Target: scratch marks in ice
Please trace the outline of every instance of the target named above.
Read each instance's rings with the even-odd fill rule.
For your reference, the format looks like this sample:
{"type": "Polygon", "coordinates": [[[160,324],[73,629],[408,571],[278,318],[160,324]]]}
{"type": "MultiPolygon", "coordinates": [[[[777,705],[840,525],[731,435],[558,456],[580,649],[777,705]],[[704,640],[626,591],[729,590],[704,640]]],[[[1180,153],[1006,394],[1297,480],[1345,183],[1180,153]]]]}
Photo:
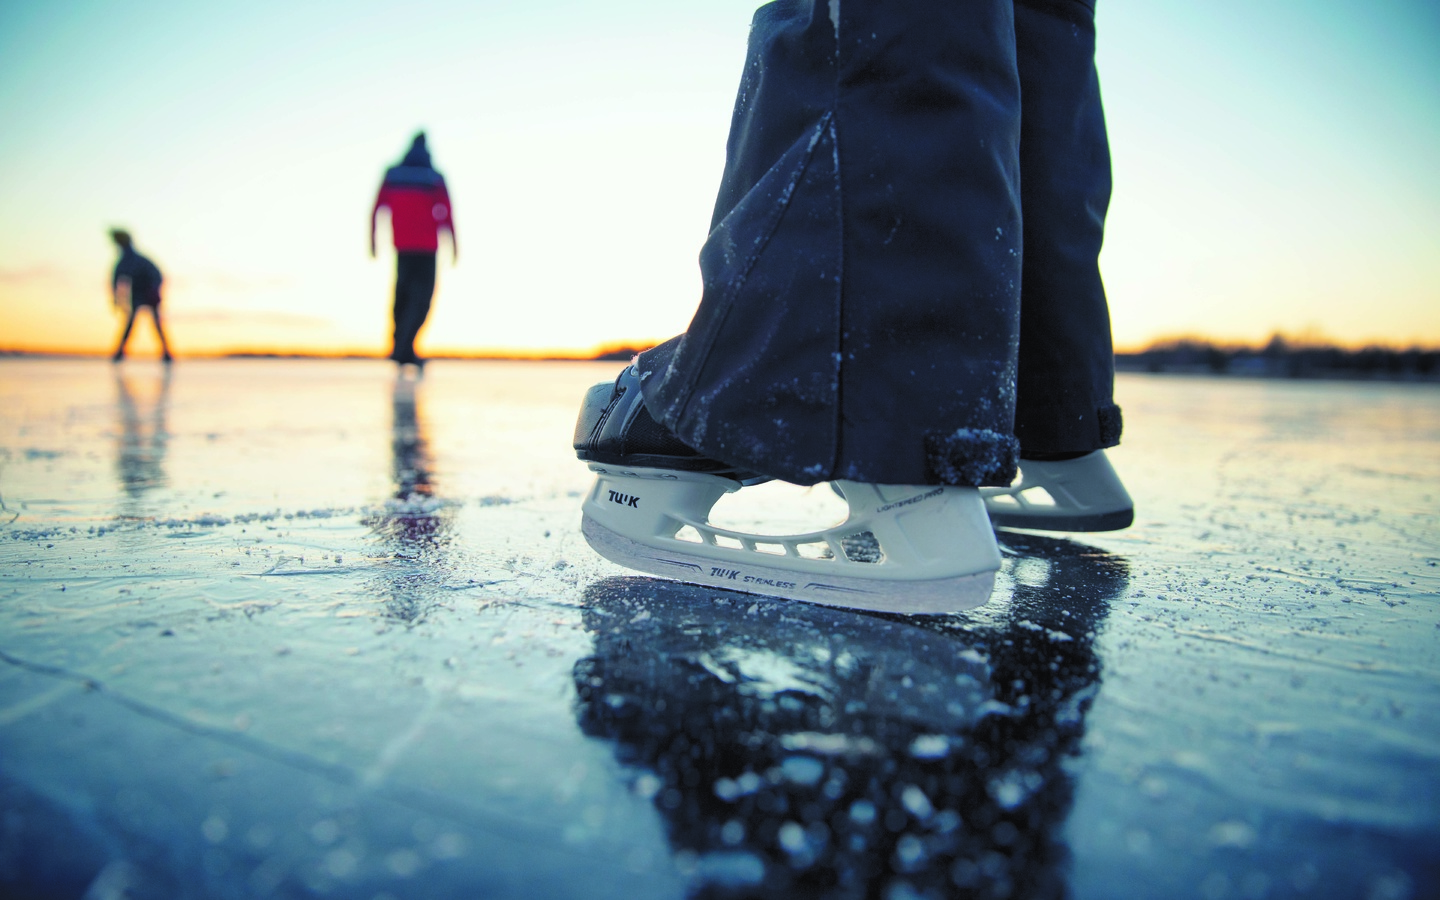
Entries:
{"type": "Polygon", "coordinates": [[[361,774],[360,783],[362,787],[369,789],[380,785],[405,753],[419,738],[441,703],[441,693],[434,691],[430,691],[424,704],[419,710],[406,729],[393,737],[380,752],[374,763],[361,774]]]}
{"type": "Polygon", "coordinates": [[[1028,620],[1021,620],[1015,623],[1016,627],[1037,632],[1044,632],[1051,641],[1058,642],[1068,642],[1074,640],[1073,636],[1063,631],[1049,629],[1028,620]]]}
{"type": "Polygon", "coordinates": [[[290,564],[298,562],[303,565],[304,557],[295,557],[282,555],[276,558],[274,562],[269,568],[254,574],[258,576],[285,576],[328,575],[356,571],[360,567],[336,565],[324,568],[287,568],[290,564]]]}
{"type": "Polygon", "coordinates": [[[73,683],[61,682],[44,691],[24,698],[4,708],[0,708],[0,727],[5,727],[42,709],[61,698],[84,688],[73,683]]]}

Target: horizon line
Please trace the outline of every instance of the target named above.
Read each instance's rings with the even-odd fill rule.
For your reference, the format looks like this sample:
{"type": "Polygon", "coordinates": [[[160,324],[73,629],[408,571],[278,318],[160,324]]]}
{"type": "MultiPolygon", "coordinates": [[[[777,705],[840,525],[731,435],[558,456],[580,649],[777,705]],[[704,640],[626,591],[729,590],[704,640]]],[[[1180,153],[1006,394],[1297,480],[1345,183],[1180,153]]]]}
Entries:
{"type": "MultiPolygon", "coordinates": [[[[587,352],[556,351],[483,351],[471,353],[442,352],[423,356],[424,361],[446,360],[455,361],[523,361],[550,362],[559,361],[592,362],[626,361],[654,344],[640,347],[620,347],[587,352]]],[[[387,355],[379,352],[349,351],[230,350],[172,354],[178,359],[196,360],[253,359],[377,360],[391,362],[387,355]]],[[[0,358],[31,357],[110,360],[113,351],[12,348],[0,347],[0,358]]],[[[148,359],[152,354],[127,354],[127,358],[148,359]]]]}
{"type": "MultiPolygon", "coordinates": [[[[1340,342],[1324,336],[1304,334],[1293,335],[1278,331],[1263,341],[1234,340],[1195,334],[1172,335],[1155,338],[1142,345],[1117,346],[1113,352],[1117,358],[1186,347],[1209,348],[1230,353],[1263,352],[1268,348],[1280,347],[1290,351],[1313,350],[1420,352],[1440,352],[1440,344],[1430,344],[1420,341],[1368,341],[1340,342]]],[[[441,350],[426,356],[427,360],[562,361],[624,361],[657,345],[659,341],[610,342],[583,350],[572,348],[490,348],[471,351],[441,350]]],[[[383,351],[354,349],[320,350],[264,349],[253,346],[177,354],[187,359],[233,359],[256,358],[314,359],[389,359],[383,351]]],[[[36,356],[41,357],[110,358],[112,351],[108,349],[81,350],[50,347],[0,346],[0,357],[36,356]]]]}

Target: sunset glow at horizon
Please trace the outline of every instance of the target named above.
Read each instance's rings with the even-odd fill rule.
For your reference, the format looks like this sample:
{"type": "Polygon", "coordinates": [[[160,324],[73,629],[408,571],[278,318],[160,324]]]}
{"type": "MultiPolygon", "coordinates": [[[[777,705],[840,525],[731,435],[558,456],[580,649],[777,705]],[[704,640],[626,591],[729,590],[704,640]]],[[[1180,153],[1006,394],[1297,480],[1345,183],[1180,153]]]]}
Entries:
{"type": "MultiPolygon", "coordinates": [[[[436,303],[419,345],[423,355],[587,356],[604,347],[652,345],[686,328],[701,293],[697,256],[707,231],[754,2],[655,4],[542,0],[528,4],[431,2],[400,8],[368,2],[187,5],[171,0],[144,0],[122,7],[87,0],[62,6],[8,4],[0,16],[0,350],[109,353],[122,323],[110,309],[108,278],[116,256],[106,232],[122,225],[166,273],[164,316],[176,353],[385,354],[395,262],[382,221],[379,259],[368,258],[369,213],[381,176],[422,128],[455,203],[459,264],[442,241],[436,303]]],[[[1098,15],[1099,67],[1112,145],[1115,185],[1102,261],[1118,350],[1185,335],[1259,345],[1276,332],[1343,345],[1440,346],[1440,53],[1440,9],[1421,0],[1256,4],[1100,0],[1098,15]]],[[[134,353],[152,352],[149,322],[139,321],[134,353]]]]}

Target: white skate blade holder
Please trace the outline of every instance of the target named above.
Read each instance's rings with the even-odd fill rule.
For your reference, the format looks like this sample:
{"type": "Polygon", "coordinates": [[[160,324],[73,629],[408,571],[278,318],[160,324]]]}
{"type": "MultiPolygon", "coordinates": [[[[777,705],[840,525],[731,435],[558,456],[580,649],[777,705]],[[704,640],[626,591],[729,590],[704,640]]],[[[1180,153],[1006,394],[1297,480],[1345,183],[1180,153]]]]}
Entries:
{"type": "Polygon", "coordinates": [[[1133,522],[1133,502],[1103,451],[1094,451],[1086,456],[1060,461],[1020,460],[1020,479],[1007,488],[980,488],[991,522],[998,527],[1075,532],[1090,532],[1116,530],[1127,527],[1133,522]]]}
{"type": "Polygon", "coordinates": [[[845,522],[819,531],[785,535],[759,535],[710,525],[707,515],[719,498],[742,487],[735,480],[707,474],[591,463],[598,479],[583,505],[583,534],[597,553],[623,566],[685,582],[853,609],[909,614],[946,614],[973,608],[988,600],[1001,558],[978,489],[941,486],[874,485],[843,481],[834,483],[851,509],[845,522]]]}

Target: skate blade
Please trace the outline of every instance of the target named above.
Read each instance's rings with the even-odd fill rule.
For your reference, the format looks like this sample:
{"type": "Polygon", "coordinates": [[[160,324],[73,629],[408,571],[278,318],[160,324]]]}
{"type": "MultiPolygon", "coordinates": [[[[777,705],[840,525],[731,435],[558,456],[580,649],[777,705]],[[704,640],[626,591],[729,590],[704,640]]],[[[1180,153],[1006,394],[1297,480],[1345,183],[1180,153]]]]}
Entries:
{"type": "Polygon", "coordinates": [[[1008,488],[981,488],[987,515],[995,527],[1066,532],[1098,532],[1120,530],[1131,526],[1134,517],[1133,502],[1103,451],[1096,451],[1085,457],[1062,461],[1021,461],[1019,481],[1008,488]]]}
{"type": "Polygon", "coordinates": [[[659,549],[634,541],[601,524],[587,513],[582,519],[582,531],[589,545],[604,558],[625,567],[683,582],[739,592],[857,610],[918,615],[940,615],[962,612],[985,604],[992,593],[995,575],[994,570],[930,580],[903,580],[834,575],[820,576],[757,563],[754,553],[736,553],[733,560],[719,561],[675,548],[659,549]]]}
{"type": "Polygon", "coordinates": [[[998,528],[1063,532],[1072,533],[1102,532],[1122,530],[1130,526],[1134,519],[1133,509],[1127,508],[1108,512],[1075,514],[1067,512],[1055,512],[1030,510],[1013,512],[987,504],[987,511],[993,525],[998,528]]]}

